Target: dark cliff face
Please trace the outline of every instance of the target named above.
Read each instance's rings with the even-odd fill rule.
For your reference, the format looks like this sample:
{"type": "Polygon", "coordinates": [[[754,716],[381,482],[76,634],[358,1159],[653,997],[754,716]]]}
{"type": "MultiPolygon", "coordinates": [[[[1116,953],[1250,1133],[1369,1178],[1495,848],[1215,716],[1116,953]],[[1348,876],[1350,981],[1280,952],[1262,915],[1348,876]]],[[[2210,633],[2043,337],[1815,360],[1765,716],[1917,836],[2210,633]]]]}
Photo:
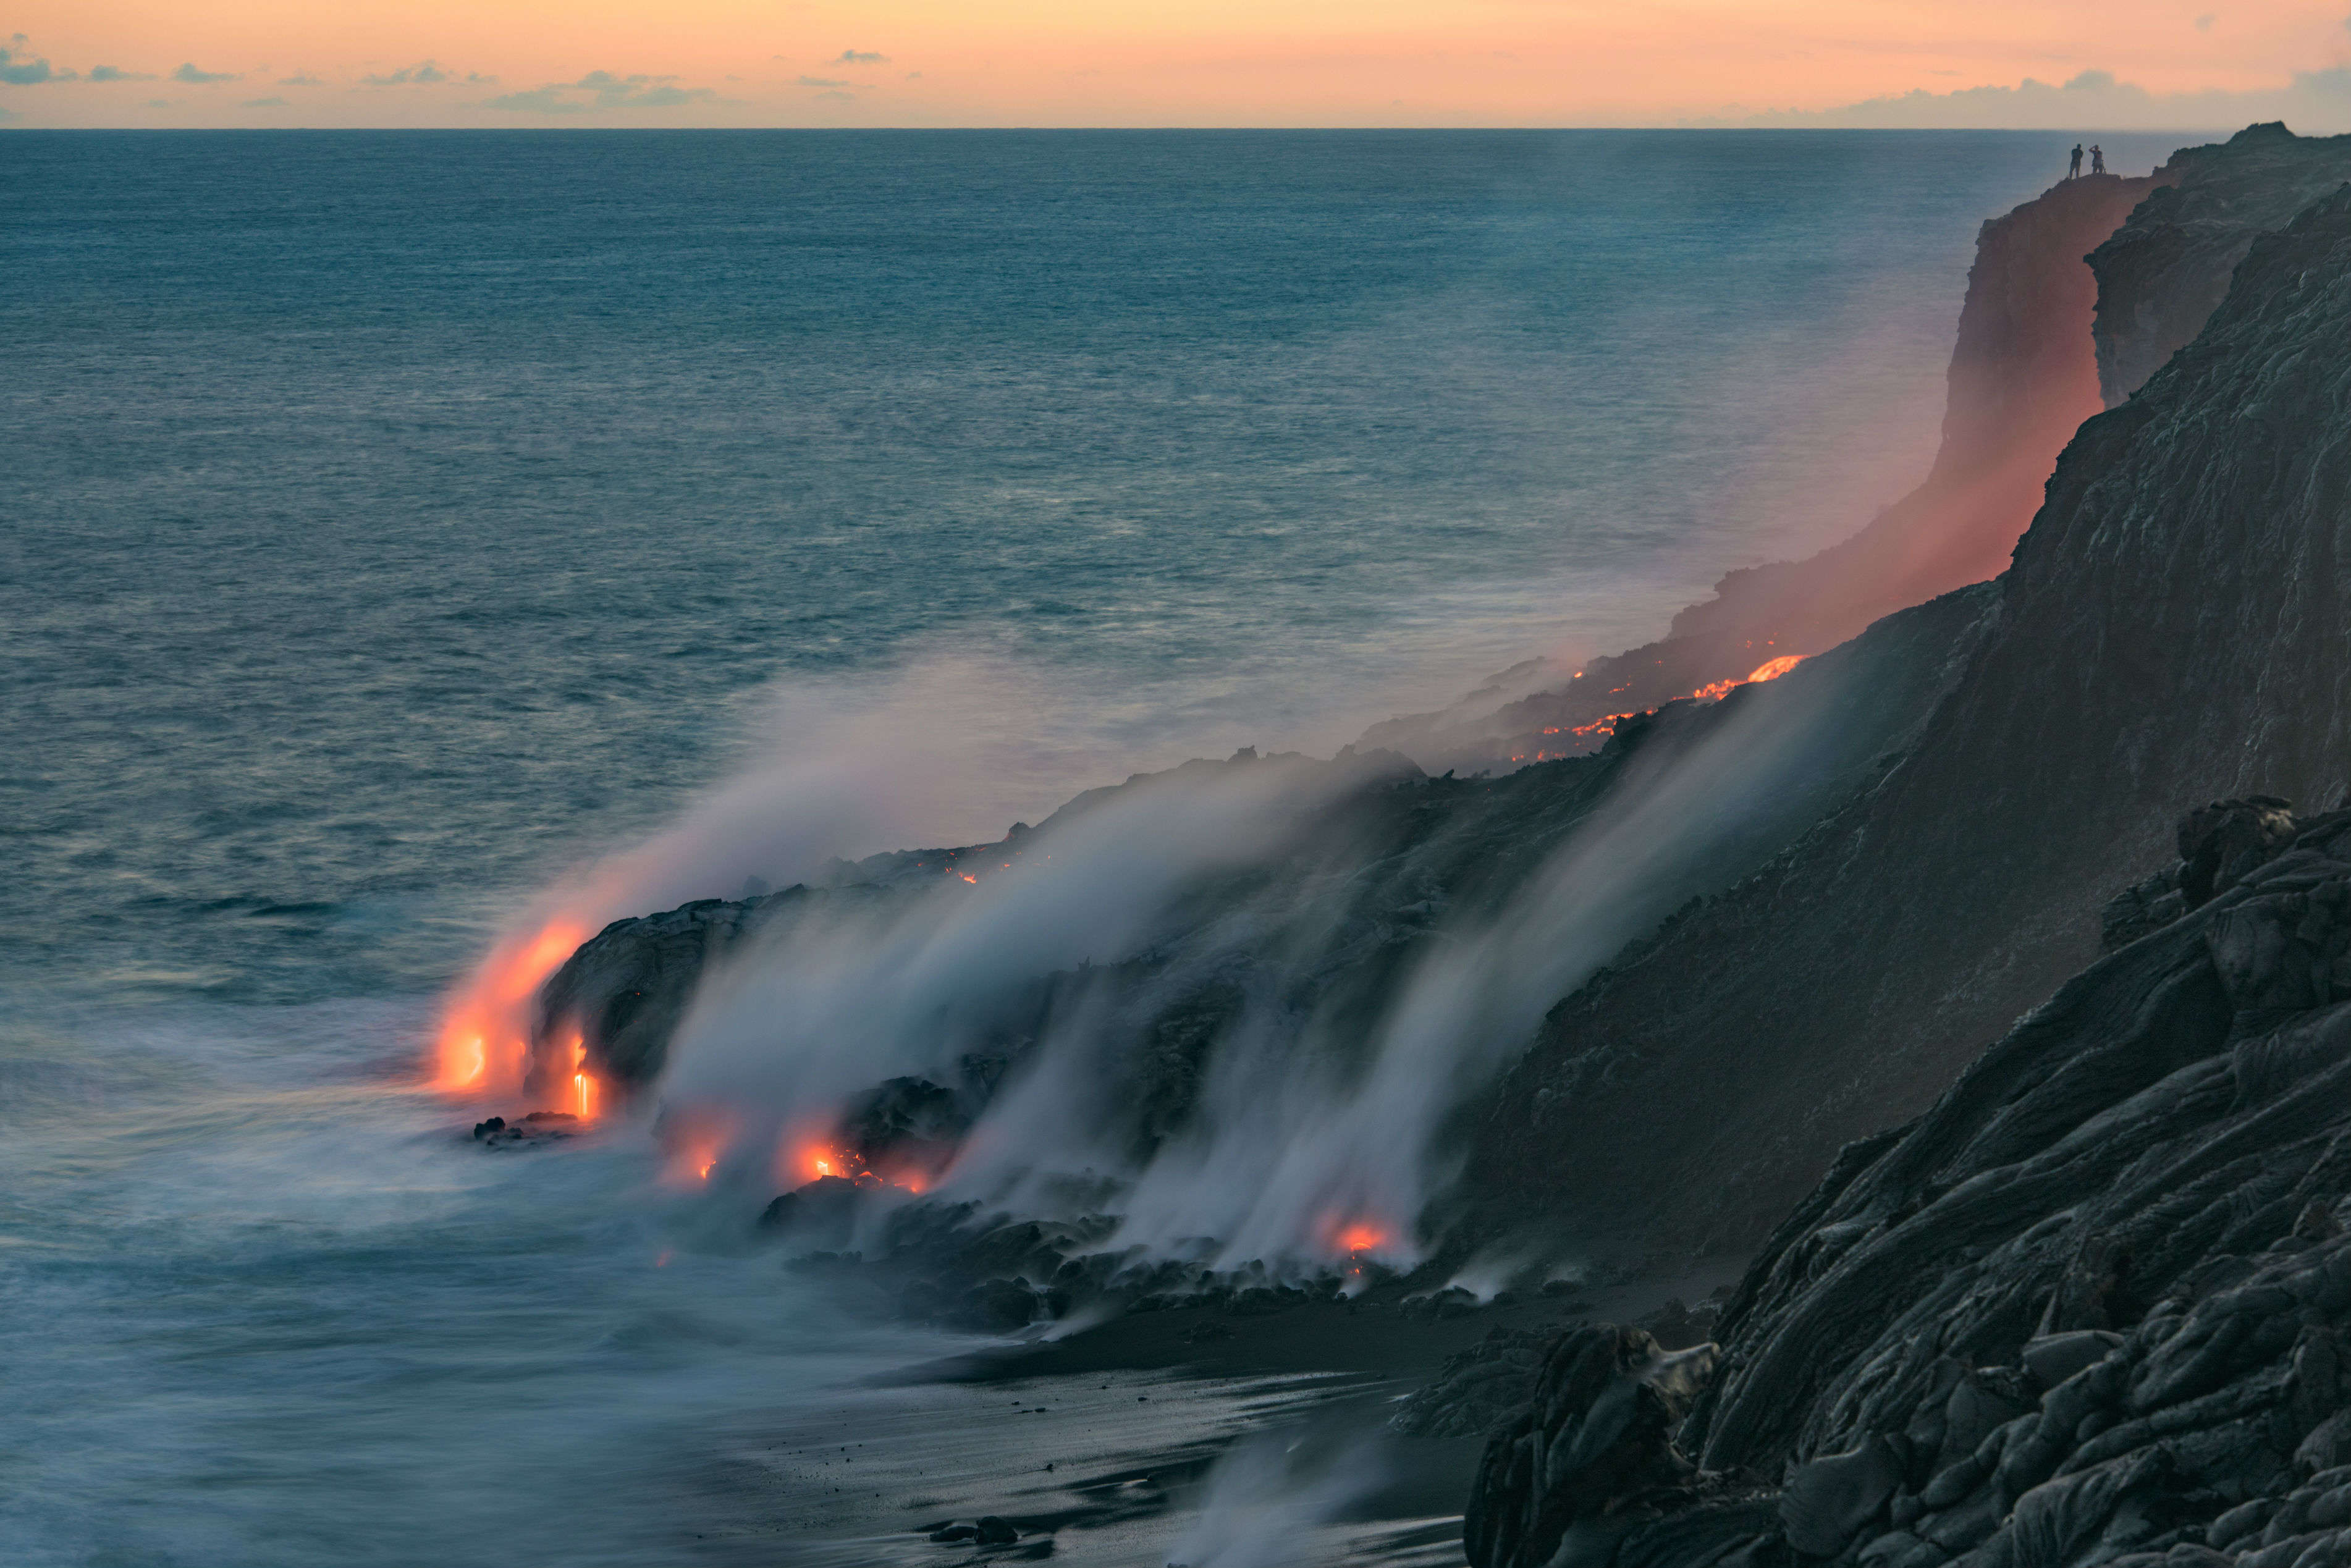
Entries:
{"type": "Polygon", "coordinates": [[[1490,1444],[1471,1505],[1470,1558],[1480,1568],[1705,1563],[2182,1568],[2351,1563],[2351,812],[2316,819],[2231,889],[2076,977],[1987,1052],[1914,1124],[1855,1145],[1772,1238],[1722,1318],[1719,1352],[1698,1360],[1707,1385],[1674,1403],[1646,1391],[1667,1362],[1648,1346],[1595,1365],[1611,1329],[1583,1329],[1553,1347],[1532,1406],[1490,1444]],[[1608,1448],[1578,1438],[1628,1402],[1653,1413],[1608,1448]]]}
{"type": "Polygon", "coordinates": [[[2084,255],[2109,235],[2159,180],[2094,176],[2064,183],[1981,227],[1949,368],[1942,443],[1927,480],[1854,537],[1806,560],[1733,571],[1719,584],[1716,598],[1681,612],[1661,641],[1593,662],[1566,688],[1524,698],[1473,721],[1452,723],[1440,716],[1390,721],[1367,732],[1362,744],[1396,747],[1431,767],[1480,767],[1592,745],[1565,733],[1614,714],[1644,710],[1719,680],[1738,679],[1777,655],[1813,653],[1844,642],[1886,613],[1997,574],[2035,509],[2057,455],[2077,426],[2101,407],[2089,332],[2097,288],[2084,255]]]}
{"type": "Polygon", "coordinates": [[[2105,406],[2118,406],[2199,332],[2226,295],[2232,274],[2258,236],[2281,228],[2312,203],[2351,178],[2351,136],[2314,139],[2297,138],[2281,123],[2252,126],[2223,144],[2181,150],[2155,176],[2161,187],[2088,257],[2099,286],[2094,330],[2098,380],[2105,406]]]}
{"type": "Polygon", "coordinates": [[[1498,1217],[1533,1206],[1571,1228],[1616,1228],[1657,1238],[1749,1246],[1849,1140],[1929,1102],[1974,1053],[2097,951],[2098,904],[2161,856],[2178,801],[2263,793],[2328,806],[2351,775],[2351,218],[2348,195],[2328,199],[2252,247],[2204,333],[2122,408],[2093,419],[2066,450],[1968,669],[1905,761],[1873,792],[1740,887],[1675,924],[1555,1009],[1535,1048],[1493,1097],[1471,1177],[1498,1217]]]}

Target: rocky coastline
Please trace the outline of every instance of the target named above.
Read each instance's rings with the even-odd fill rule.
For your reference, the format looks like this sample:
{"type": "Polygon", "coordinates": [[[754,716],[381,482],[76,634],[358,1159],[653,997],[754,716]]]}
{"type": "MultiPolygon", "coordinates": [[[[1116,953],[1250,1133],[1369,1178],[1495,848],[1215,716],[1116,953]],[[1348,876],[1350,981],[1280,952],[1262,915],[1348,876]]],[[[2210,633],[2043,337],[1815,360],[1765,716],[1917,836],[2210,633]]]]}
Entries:
{"type": "MultiPolygon", "coordinates": [[[[1547,693],[1380,726],[1333,762],[1249,754],[1176,770],[1189,781],[1280,770],[1318,803],[1283,856],[1199,890],[1196,915],[1130,961],[1049,974],[992,999],[951,1072],[880,1077],[842,1115],[851,1167],[777,1195],[760,1224],[799,1269],[831,1273],[903,1314],[1005,1336],[1072,1316],[1186,1316],[1168,1354],[1207,1355],[1235,1323],[1299,1312],[1431,1322],[1492,1313],[1494,1336],[1461,1349],[1396,1419],[1398,1431],[1485,1444],[1464,1533],[1477,1568],[1771,1565],[2314,1568],[2351,1559],[2351,143],[2259,125],[2136,181],[2072,181],[1986,225],[1954,356],[1943,455],[1918,492],[1814,560],[1737,574],[1661,640],[1547,693]],[[1604,804],[1745,723],[1830,702],[1841,722],[1655,888],[1614,957],[1556,998],[1521,1056],[1447,1123],[1465,1162],[1416,1268],[1355,1259],[1353,1278],[1142,1256],[1117,1245],[1113,1198],[1051,1218],[904,1196],[933,1176],[1071,1009],[1101,1019],[1124,1089],[1102,1136],[1142,1159],[1183,1133],[1221,1039],[1268,994],[1323,1018],[1371,1019],[1462,912],[1508,910],[1529,869],[1593,824],[1604,804]],[[1584,1282],[1652,1279],[1705,1261],[1740,1283],[1699,1310],[1605,1322],[1563,1289],[1447,1290],[1469,1260],[1508,1250],[1581,1257],[1584,1282]],[[1782,679],[1740,685],[1738,674],[1782,652],[1811,655],[1782,679]],[[1311,881],[1346,891],[1307,915],[1281,893],[1311,881]],[[1581,728],[1566,757],[1486,774],[1581,728]]],[[[655,1093],[670,1041],[707,975],[796,921],[877,907],[1045,850],[1088,812],[1166,786],[1165,774],[1095,793],[996,844],[881,855],[810,885],[614,922],[540,988],[534,1051],[550,1064],[569,1041],[619,1093],[655,1093]]]]}

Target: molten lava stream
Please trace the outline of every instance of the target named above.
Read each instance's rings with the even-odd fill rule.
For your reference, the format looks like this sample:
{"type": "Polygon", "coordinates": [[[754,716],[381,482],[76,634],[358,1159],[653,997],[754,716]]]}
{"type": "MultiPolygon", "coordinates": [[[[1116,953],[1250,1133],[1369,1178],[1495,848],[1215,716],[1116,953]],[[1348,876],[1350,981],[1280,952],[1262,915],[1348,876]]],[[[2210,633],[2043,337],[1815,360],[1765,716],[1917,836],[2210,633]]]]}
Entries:
{"type": "MultiPolygon", "coordinates": [[[[436,1037],[434,1088],[446,1094],[471,1094],[519,1088],[527,1071],[532,1000],[540,985],[574,953],[591,933],[584,925],[568,916],[559,916],[531,933],[501,942],[446,1004],[436,1037]]],[[[593,1105],[596,1087],[591,1081],[574,1082],[574,1098],[593,1105]]],[[[575,1058],[575,1080],[584,1078],[575,1058]]]]}

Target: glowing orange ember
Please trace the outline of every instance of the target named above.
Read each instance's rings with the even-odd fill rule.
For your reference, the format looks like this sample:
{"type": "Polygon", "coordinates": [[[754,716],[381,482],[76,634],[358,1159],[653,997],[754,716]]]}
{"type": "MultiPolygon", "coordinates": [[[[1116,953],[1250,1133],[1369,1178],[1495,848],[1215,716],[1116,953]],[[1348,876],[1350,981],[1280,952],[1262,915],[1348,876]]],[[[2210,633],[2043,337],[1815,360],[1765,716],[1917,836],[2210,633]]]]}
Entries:
{"type": "Polygon", "coordinates": [[[568,917],[558,917],[532,933],[502,942],[447,1004],[436,1038],[434,1087],[447,1093],[516,1087],[523,1077],[530,1031],[529,1001],[542,983],[591,935],[586,926],[568,917]]]}
{"type": "Polygon", "coordinates": [[[830,1177],[848,1180],[862,1187],[891,1186],[910,1194],[921,1194],[931,1184],[932,1173],[912,1169],[875,1170],[855,1149],[829,1139],[806,1139],[789,1145],[780,1152],[776,1173],[778,1179],[797,1186],[830,1177]]]}
{"type": "Polygon", "coordinates": [[[1345,1227],[1339,1231],[1336,1239],[1341,1249],[1351,1254],[1358,1254],[1375,1249],[1384,1245],[1387,1239],[1386,1233],[1378,1227],[1364,1222],[1358,1222],[1345,1227]]]}
{"type": "Polygon", "coordinates": [[[704,1121],[680,1128],[674,1125],[665,1128],[661,1138],[668,1151],[667,1180],[679,1185],[707,1184],[732,1140],[729,1128],[704,1121]]]}
{"type": "Polygon", "coordinates": [[[1784,655],[1771,659],[1753,671],[1746,679],[1750,683],[1765,682],[1776,679],[1791,671],[1803,661],[1805,655],[1784,655]]]}

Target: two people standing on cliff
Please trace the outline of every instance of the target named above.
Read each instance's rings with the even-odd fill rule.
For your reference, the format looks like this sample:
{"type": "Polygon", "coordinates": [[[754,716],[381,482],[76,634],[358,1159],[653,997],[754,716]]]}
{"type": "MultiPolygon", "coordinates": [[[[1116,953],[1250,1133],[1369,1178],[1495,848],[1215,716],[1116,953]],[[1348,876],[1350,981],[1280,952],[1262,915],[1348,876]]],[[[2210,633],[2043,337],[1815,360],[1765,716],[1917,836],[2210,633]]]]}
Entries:
{"type": "MultiPolygon", "coordinates": [[[[2085,149],[2077,143],[2072,150],[2067,179],[2078,178],[2082,173],[2082,162],[2085,149]]],[[[2102,149],[2094,144],[2088,150],[2092,161],[2091,174],[2097,175],[2106,173],[2102,149]]]]}

